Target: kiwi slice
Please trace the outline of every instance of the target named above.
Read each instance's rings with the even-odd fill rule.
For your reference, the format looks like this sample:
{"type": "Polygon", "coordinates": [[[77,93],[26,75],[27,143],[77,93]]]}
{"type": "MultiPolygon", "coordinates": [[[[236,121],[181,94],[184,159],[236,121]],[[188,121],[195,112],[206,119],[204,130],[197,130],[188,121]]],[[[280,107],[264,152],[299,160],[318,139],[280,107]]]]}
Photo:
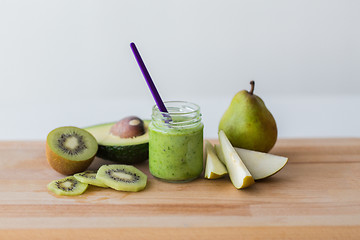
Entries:
{"type": "Polygon", "coordinates": [[[147,181],[147,175],[142,172],[138,169],[132,166],[128,165],[120,165],[116,164],[114,165],[105,165],[101,166],[97,172],[96,178],[100,180],[105,184],[110,187],[117,190],[124,191],[129,191],[136,192],[141,190],[145,188],[147,181]]]}
{"type": "Polygon", "coordinates": [[[63,195],[70,196],[79,195],[81,194],[87,189],[88,185],[79,181],[74,177],[70,176],[68,177],[50,182],[47,186],[48,189],[54,193],[58,195],[63,195]]]}
{"type": "Polygon", "coordinates": [[[98,145],[96,139],[88,132],[86,130],[75,127],[63,127],[57,128],[53,130],[48,134],[46,144],[46,154],[48,161],[52,168],[61,173],[65,175],[71,175],[86,170],[93,160],[98,149],[98,145]]]}
{"type": "Polygon", "coordinates": [[[78,173],[73,176],[79,181],[83,183],[84,183],[97,186],[99,187],[103,187],[107,188],[108,186],[106,185],[98,179],[96,177],[96,172],[94,171],[83,171],[85,172],[78,173]]]}

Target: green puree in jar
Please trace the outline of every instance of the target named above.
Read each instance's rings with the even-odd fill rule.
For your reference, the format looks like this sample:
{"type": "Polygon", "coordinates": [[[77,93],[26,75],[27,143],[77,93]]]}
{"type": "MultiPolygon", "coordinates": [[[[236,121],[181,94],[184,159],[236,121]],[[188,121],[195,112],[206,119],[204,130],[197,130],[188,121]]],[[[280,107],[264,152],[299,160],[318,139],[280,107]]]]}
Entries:
{"type": "Polygon", "coordinates": [[[164,126],[157,126],[151,122],[149,128],[149,166],[151,174],[156,177],[169,181],[190,181],[198,177],[201,173],[203,169],[203,125],[200,121],[200,123],[190,126],[183,127],[179,126],[174,127],[164,126]]]}

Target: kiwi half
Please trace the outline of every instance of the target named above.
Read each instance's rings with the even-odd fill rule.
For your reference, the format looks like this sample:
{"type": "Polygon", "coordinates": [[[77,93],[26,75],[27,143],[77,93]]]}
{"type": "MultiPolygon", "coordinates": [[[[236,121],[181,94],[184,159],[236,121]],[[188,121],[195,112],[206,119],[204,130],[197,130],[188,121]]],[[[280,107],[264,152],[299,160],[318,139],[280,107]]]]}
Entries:
{"type": "Polygon", "coordinates": [[[147,181],[147,175],[142,172],[138,169],[132,166],[126,165],[120,165],[114,164],[116,165],[105,165],[101,166],[97,172],[96,178],[97,178],[105,184],[110,187],[117,190],[124,191],[129,191],[136,192],[141,190],[145,188],[147,181]]]}
{"type": "Polygon", "coordinates": [[[52,168],[61,173],[65,175],[71,175],[86,170],[93,160],[98,149],[98,145],[96,140],[90,133],[83,129],[78,128],[69,126],[70,127],[63,127],[57,128],[53,130],[48,134],[46,144],[46,153],[47,159],[52,168]]]}
{"type": "Polygon", "coordinates": [[[79,181],[74,177],[70,176],[68,177],[50,182],[47,186],[48,189],[54,193],[58,195],[63,195],[70,196],[79,195],[81,194],[87,189],[88,185],[79,181]]]}
{"type": "Polygon", "coordinates": [[[108,186],[103,183],[103,182],[96,178],[96,172],[94,171],[83,171],[85,172],[78,173],[73,176],[79,181],[83,183],[84,183],[100,187],[104,187],[107,188],[108,186]]]}

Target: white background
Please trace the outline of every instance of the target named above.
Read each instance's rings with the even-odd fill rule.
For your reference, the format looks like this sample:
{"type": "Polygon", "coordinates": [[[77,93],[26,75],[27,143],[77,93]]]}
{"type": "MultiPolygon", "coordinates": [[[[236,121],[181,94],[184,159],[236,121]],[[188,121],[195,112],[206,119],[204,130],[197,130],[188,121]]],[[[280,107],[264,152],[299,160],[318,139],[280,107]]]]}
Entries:
{"type": "Polygon", "coordinates": [[[129,47],[130,41],[136,43],[163,100],[186,100],[201,105],[205,127],[205,137],[213,138],[217,137],[217,125],[235,93],[243,89],[250,89],[249,80],[256,80],[255,93],[263,99],[277,121],[280,137],[360,137],[360,1],[353,0],[277,1],[202,0],[166,1],[141,0],[123,1],[64,0],[58,1],[34,0],[0,0],[0,106],[1,110],[0,131],[0,140],[32,139],[39,140],[45,139],[48,132],[58,126],[73,125],[80,127],[117,120],[128,115],[136,115],[149,119],[154,102],[129,47]]]}

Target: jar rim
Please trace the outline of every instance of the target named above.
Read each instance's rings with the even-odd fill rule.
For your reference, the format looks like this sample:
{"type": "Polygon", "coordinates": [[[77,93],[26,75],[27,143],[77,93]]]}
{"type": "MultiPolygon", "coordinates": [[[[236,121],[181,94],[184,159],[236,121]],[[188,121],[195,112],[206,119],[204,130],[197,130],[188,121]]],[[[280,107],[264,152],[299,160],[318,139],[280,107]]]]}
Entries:
{"type": "Polygon", "coordinates": [[[156,104],[152,110],[152,123],[156,125],[161,125],[176,129],[179,127],[180,128],[193,126],[201,123],[202,116],[200,112],[200,108],[199,105],[190,102],[184,101],[166,101],[164,103],[168,111],[169,112],[161,112],[158,108],[156,104]]]}
{"type": "Polygon", "coordinates": [[[181,103],[191,107],[192,106],[191,110],[186,112],[171,112],[168,108],[168,113],[160,111],[157,105],[155,104],[152,109],[155,110],[156,110],[161,113],[168,114],[176,115],[181,114],[192,114],[200,111],[200,106],[194,103],[186,101],[164,101],[164,104],[166,108],[171,107],[166,105],[177,103],[177,104],[181,103]]]}

